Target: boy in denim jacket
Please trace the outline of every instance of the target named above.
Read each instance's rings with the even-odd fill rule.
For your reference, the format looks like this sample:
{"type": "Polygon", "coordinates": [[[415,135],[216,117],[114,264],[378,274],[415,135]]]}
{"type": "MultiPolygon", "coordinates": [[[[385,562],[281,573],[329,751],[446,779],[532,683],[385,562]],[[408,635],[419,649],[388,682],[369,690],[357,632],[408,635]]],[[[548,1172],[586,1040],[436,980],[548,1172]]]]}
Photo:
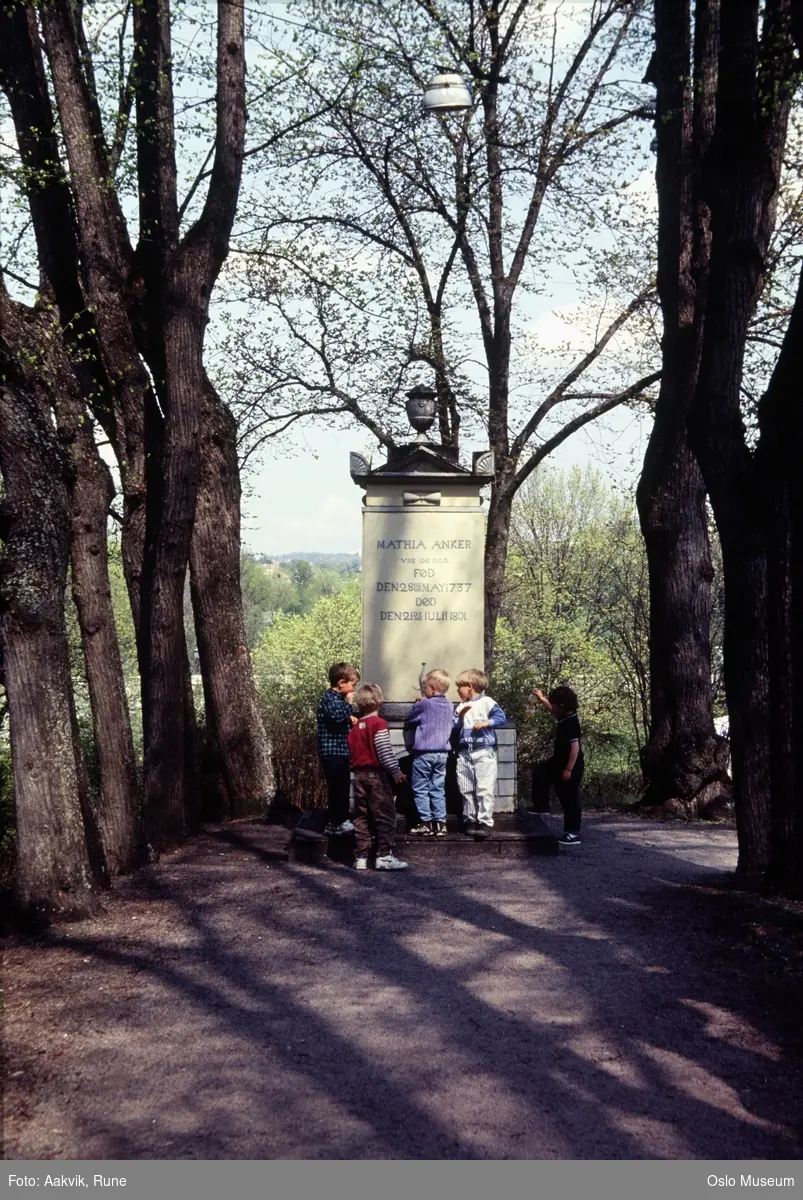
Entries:
{"type": "Polygon", "coordinates": [[[424,696],[413,704],[406,718],[405,729],[413,733],[411,783],[420,823],[409,832],[425,836],[444,836],[446,831],[446,812],[445,783],[447,762],[454,722],[454,709],[446,694],[451,682],[450,676],[442,669],[432,669],[422,681],[424,696]]]}

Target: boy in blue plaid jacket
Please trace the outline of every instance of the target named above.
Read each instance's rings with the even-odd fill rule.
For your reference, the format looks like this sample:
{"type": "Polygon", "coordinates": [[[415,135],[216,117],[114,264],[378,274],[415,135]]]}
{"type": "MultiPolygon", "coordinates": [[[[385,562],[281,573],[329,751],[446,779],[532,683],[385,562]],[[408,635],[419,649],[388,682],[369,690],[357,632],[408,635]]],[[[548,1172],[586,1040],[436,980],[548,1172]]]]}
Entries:
{"type": "Polygon", "coordinates": [[[350,785],[350,764],[348,736],[356,719],[350,703],[355,684],[359,681],[359,674],[350,663],[340,662],[332,665],[328,673],[330,686],[320,699],[316,710],[318,751],[323,773],[327,782],[329,822],[325,831],[330,837],[353,832],[354,826],[349,817],[350,785]]]}

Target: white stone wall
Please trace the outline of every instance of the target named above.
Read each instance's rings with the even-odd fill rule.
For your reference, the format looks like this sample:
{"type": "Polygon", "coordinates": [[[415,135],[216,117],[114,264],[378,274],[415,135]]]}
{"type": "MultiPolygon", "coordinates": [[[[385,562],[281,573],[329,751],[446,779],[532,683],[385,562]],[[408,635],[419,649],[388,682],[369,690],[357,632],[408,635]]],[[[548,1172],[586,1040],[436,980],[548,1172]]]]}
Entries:
{"type": "MultiPolygon", "coordinates": [[[[502,813],[513,813],[517,806],[517,760],[516,727],[512,722],[497,730],[498,752],[498,766],[495,811],[502,813]]],[[[407,752],[404,744],[403,731],[400,726],[391,724],[390,729],[391,742],[395,753],[401,759],[407,752]]]]}

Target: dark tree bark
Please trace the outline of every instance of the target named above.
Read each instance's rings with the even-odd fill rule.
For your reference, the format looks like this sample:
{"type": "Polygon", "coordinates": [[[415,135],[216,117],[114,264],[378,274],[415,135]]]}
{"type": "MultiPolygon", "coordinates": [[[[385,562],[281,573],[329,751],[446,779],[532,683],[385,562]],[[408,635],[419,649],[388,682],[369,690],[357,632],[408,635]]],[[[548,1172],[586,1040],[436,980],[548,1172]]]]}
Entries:
{"type": "MultiPolygon", "coordinates": [[[[154,562],[150,594],[150,651],[165,656],[179,652],[165,640],[183,603],[183,569],[192,546],[192,592],[209,728],[219,754],[232,814],[263,808],[271,789],[270,763],[246,651],[239,581],[239,483],[232,427],[203,370],[203,346],[211,292],[226,254],[239,188],[245,132],[243,10],[239,3],[219,6],[218,51],[217,141],[207,200],[200,218],[179,242],[175,181],[169,14],[165,0],[135,11],[145,85],[137,93],[141,225],[144,232],[139,254],[148,297],[153,299],[143,347],[156,380],[165,414],[159,478],[152,483],[161,487],[159,522],[153,526],[154,562]],[[160,541],[162,528],[170,537],[160,541]]],[[[175,703],[175,691],[159,682],[168,676],[163,668],[152,672],[144,719],[162,730],[177,730],[177,723],[164,720],[165,704],[175,703]]],[[[164,750],[152,743],[164,762],[180,753],[178,743],[164,750]]],[[[146,759],[146,798],[150,793],[151,762],[146,759]]],[[[163,778],[158,793],[166,794],[163,778]]]]}
{"type": "Polygon", "coordinates": [[[729,790],[726,744],[716,736],[713,723],[709,629],[712,573],[704,481],[689,444],[687,422],[699,364],[708,255],[708,213],[696,195],[700,165],[713,131],[716,78],[716,4],[700,0],[696,6],[693,79],[690,3],[679,0],[655,0],[655,52],[651,77],[656,86],[656,113],[658,221],[658,290],[663,320],[661,385],[637,497],[650,578],[650,737],[641,755],[646,786],[644,804],[678,806],[689,815],[699,815],[729,790]]]}
{"type": "Polygon", "coordinates": [[[115,431],[108,381],[104,373],[94,320],[85,300],[80,276],[76,226],[69,185],[61,161],[53,111],[45,73],[35,11],[29,4],[0,8],[0,85],[9,102],[22,163],[26,171],[26,190],[36,242],[40,274],[56,302],[66,343],[70,347],[73,370],[80,383],[84,397],[92,403],[94,414],[107,436],[114,443],[115,431]]]}
{"type": "Polygon", "coordinates": [[[207,724],[227,790],[226,816],[231,818],[249,815],[265,810],[274,790],[269,746],[261,719],[246,640],[240,585],[240,491],[235,420],[207,379],[201,411],[201,473],[190,555],[192,603],[203,678],[207,724]]]}
{"type": "Polygon", "coordinates": [[[69,395],[69,382],[61,381],[57,408],[60,430],[70,446],[75,472],[72,505],[71,565],[72,591],[78,614],[92,714],[100,792],[98,812],[103,845],[109,869],[114,874],[128,873],[142,861],[144,845],[135,754],[109,581],[107,546],[108,510],[115,491],[109,470],[101,459],[94,442],[91,423],[78,397],[69,395]]]}
{"type": "MultiPolygon", "coordinates": [[[[16,901],[21,911],[39,917],[77,917],[95,909],[98,883],[88,843],[87,821],[93,821],[85,789],[72,697],[64,612],[70,533],[70,497],[71,463],[58,442],[52,423],[47,392],[19,362],[30,346],[19,311],[0,288],[0,468],[6,493],[0,503],[0,536],[4,544],[0,568],[0,637],[10,716],[17,833],[16,901]]],[[[93,849],[97,851],[95,829],[89,828],[93,849]]]]}
{"type": "Polygon", "coordinates": [[[721,10],[716,124],[702,186],[711,211],[711,253],[701,361],[690,419],[691,442],[702,471],[713,508],[722,547],[725,594],[724,669],[731,738],[735,804],[740,851],[738,868],[743,874],[763,875],[769,864],[770,836],[769,716],[770,708],[767,632],[767,572],[764,513],[754,499],[757,480],[754,458],[746,441],[740,406],[740,389],[747,330],[763,275],[765,258],[774,221],[775,203],[791,99],[787,0],[769,0],[764,9],[761,42],[759,38],[759,0],[730,0],[721,10]]]}
{"type": "MultiPolygon", "coordinates": [[[[771,843],[767,882],[770,887],[797,898],[803,897],[803,483],[797,453],[803,433],[799,393],[803,367],[803,275],[802,271],[792,314],[771,380],[759,408],[760,436],[757,459],[766,516],[768,579],[768,641],[771,699],[774,718],[770,725],[771,843]]],[[[803,2],[794,0],[791,7],[792,35],[800,62],[803,57],[803,2]]]]}
{"type": "Polygon", "coordinates": [[[803,897],[803,482],[798,455],[803,433],[799,396],[803,367],[803,277],[802,273],[790,322],[766,393],[760,404],[760,439],[757,459],[762,481],[762,500],[766,517],[767,543],[768,650],[772,715],[769,738],[771,794],[770,855],[767,882],[770,887],[797,898],[803,897]]]}
{"type": "Polygon", "coordinates": [[[491,676],[495,661],[495,638],[497,623],[504,603],[505,587],[505,574],[509,545],[513,501],[516,489],[513,481],[514,473],[511,469],[506,476],[497,468],[497,474],[492,489],[487,518],[484,561],[485,595],[485,670],[491,676]]]}
{"type": "MultiPolygon", "coordinates": [[[[110,412],[96,407],[121,463],[124,497],[123,556],[138,639],[146,749],[146,807],[154,842],[164,846],[181,840],[193,821],[195,752],[194,712],[183,631],[181,594],[187,566],[200,472],[198,409],[205,382],[201,356],[211,290],[228,249],[242,166],[245,114],[242,3],[219,3],[216,146],[208,196],[200,217],[179,243],[173,128],[169,6],[165,0],[134,6],[141,238],[136,254],[131,249],[109,162],[119,156],[119,146],[108,154],[87,50],[82,41],[79,4],[58,0],[42,8],[42,26],[70,169],[86,303],[78,304],[82,288],[70,276],[66,237],[52,236],[53,214],[33,209],[42,260],[51,261],[54,288],[66,329],[70,312],[93,310],[101,374],[109,382],[110,412]],[[147,360],[159,395],[158,403],[140,354],[147,360]]],[[[222,752],[234,756],[225,771],[245,803],[270,790],[265,741],[255,706],[241,699],[253,690],[247,658],[217,643],[233,631],[231,614],[215,615],[214,601],[242,608],[239,593],[218,586],[205,604],[207,661],[220,677],[206,683],[220,710],[226,687],[237,695],[239,716],[251,722],[236,733],[228,713],[213,712],[222,752]],[[262,762],[261,779],[254,779],[254,765],[262,762]],[[223,670],[228,655],[238,667],[223,670]],[[252,752],[242,748],[250,738],[256,743],[252,752]]],[[[15,123],[27,133],[30,155],[46,156],[63,184],[33,9],[19,6],[4,16],[28,72],[18,92],[15,123]]],[[[227,501],[238,499],[238,487],[218,490],[227,501]]],[[[240,523],[237,511],[226,520],[231,529],[240,523]]],[[[239,545],[226,551],[239,559],[239,545]]]]}
{"type": "Polygon", "coordinates": [[[82,396],[91,401],[109,436],[115,438],[108,382],[103,371],[95,326],[83,297],[78,261],[78,249],[68,183],[60,162],[52,112],[32,10],[19,6],[0,14],[0,82],[10,102],[21,155],[29,174],[28,196],[37,243],[43,292],[55,298],[65,344],[72,349],[72,368],[67,367],[53,337],[53,369],[58,375],[58,421],[61,434],[70,444],[75,470],[71,556],[73,586],[83,643],[101,785],[98,815],[107,863],[114,874],[132,869],[142,854],[142,840],[135,758],[121,663],[110,597],[107,551],[107,520],[113,489],[110,474],[97,453],[82,396]]]}
{"type": "MultiPolygon", "coordinates": [[[[146,412],[158,411],[147,374],[140,357],[128,313],[142,287],[131,273],[133,255],[109,166],[96,103],[82,69],[76,25],[77,12],[70,0],[57,0],[41,7],[41,22],[70,172],[70,179],[76,212],[86,301],[94,313],[100,356],[112,393],[114,435],[112,439],[120,467],[124,499],[124,516],[122,536],[124,567],[136,629],[140,628],[140,593],[145,537],[145,457],[144,428],[146,412]]],[[[142,647],[140,643],[140,666],[142,671],[142,647]]]]}
{"type": "MultiPolygon", "coordinates": [[[[182,596],[200,475],[198,408],[204,385],[202,354],[211,291],[227,250],[239,186],[245,124],[242,4],[219,4],[217,125],[215,154],[208,194],[201,216],[179,242],[173,121],[169,6],[166,0],[135,6],[137,136],[141,238],[133,255],[114,191],[90,78],[82,71],[76,12],[69,0],[58,0],[42,18],[73,180],[88,294],[94,306],[108,374],[120,382],[115,405],[123,454],[132,449],[135,469],[123,489],[133,498],[125,513],[131,550],[125,557],[138,634],[145,737],[145,808],[150,832],[157,845],[176,844],[187,833],[194,797],[194,720],[182,620],[182,596]],[[157,405],[139,354],[146,357],[160,398],[157,405]]],[[[240,730],[240,743],[253,735],[264,747],[264,733],[254,726],[240,730]]],[[[227,775],[237,776],[237,761],[227,765],[227,775]]],[[[220,680],[206,694],[222,695],[220,680]]],[[[253,685],[241,677],[239,695],[253,685]]],[[[220,749],[237,743],[228,733],[220,749]]],[[[225,648],[208,661],[225,661],[225,648]]],[[[212,600],[203,609],[212,614],[212,600]]]]}

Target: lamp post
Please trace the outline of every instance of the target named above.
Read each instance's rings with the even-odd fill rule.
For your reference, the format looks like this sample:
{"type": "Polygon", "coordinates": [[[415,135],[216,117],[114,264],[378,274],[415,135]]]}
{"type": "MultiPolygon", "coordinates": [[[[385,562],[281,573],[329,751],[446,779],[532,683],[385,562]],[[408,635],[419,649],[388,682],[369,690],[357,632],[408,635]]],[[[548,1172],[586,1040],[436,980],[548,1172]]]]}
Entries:
{"type": "Polygon", "coordinates": [[[434,76],[427,84],[423,98],[423,107],[427,112],[435,115],[464,112],[471,109],[472,105],[471,93],[459,74],[445,71],[434,76]]]}

